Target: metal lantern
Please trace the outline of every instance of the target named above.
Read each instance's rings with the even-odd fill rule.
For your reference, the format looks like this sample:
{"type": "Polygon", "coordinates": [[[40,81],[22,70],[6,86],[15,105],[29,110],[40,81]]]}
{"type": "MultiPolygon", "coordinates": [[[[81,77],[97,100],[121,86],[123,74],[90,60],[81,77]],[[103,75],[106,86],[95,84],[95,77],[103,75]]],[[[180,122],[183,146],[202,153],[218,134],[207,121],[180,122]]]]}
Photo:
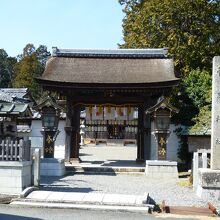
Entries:
{"type": "Polygon", "coordinates": [[[165,131],[169,130],[170,125],[171,111],[170,109],[166,108],[159,108],[154,111],[154,130],[161,131],[165,131]]]}
{"type": "Polygon", "coordinates": [[[41,111],[42,117],[42,126],[45,131],[45,129],[48,130],[57,130],[58,126],[59,118],[59,110],[57,113],[57,110],[52,106],[46,106],[42,108],[42,113],[41,111]]]}

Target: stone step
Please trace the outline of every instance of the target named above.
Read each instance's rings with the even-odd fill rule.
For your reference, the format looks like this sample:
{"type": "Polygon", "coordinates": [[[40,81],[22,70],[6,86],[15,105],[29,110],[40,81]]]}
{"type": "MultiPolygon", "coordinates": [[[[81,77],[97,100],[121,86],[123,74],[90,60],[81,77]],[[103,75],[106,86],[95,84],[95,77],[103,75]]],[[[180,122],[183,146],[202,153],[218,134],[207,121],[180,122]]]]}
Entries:
{"type": "Polygon", "coordinates": [[[77,173],[75,174],[93,173],[101,173],[99,174],[108,173],[116,173],[133,174],[144,174],[145,170],[145,168],[143,167],[98,167],[84,166],[86,167],[78,166],[66,166],[66,173],[68,174],[72,174],[77,173]]]}

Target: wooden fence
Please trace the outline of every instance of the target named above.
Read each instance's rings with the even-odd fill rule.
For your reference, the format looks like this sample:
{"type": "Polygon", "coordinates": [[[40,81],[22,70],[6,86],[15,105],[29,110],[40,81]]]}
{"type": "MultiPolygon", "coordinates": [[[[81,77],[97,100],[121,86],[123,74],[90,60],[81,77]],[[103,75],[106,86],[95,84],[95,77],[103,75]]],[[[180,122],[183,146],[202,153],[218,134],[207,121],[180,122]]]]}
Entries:
{"type": "Polygon", "coordinates": [[[30,142],[29,140],[23,141],[25,140],[12,140],[8,139],[6,140],[2,140],[0,143],[0,161],[30,161],[30,142]]]}
{"type": "Polygon", "coordinates": [[[194,152],[193,157],[193,187],[194,191],[196,191],[198,183],[198,173],[199,168],[210,168],[210,160],[211,154],[210,150],[199,150],[196,152],[194,152]]]}

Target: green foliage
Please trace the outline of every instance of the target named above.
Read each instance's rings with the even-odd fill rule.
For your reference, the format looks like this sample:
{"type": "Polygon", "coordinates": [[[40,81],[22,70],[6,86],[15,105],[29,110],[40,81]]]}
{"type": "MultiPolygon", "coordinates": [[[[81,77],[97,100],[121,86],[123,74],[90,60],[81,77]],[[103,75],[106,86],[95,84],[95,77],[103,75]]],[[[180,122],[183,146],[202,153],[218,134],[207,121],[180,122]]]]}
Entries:
{"type": "Polygon", "coordinates": [[[200,133],[207,134],[211,129],[211,111],[209,106],[208,105],[201,108],[198,115],[197,116],[193,118],[193,120],[195,123],[195,125],[190,129],[190,133],[200,133]]]}
{"type": "Polygon", "coordinates": [[[200,0],[191,1],[185,0],[180,0],[176,1],[170,0],[121,0],[120,2],[124,7],[125,16],[123,20],[123,24],[124,44],[121,45],[122,48],[152,48],[169,47],[169,54],[174,58],[176,69],[178,73],[189,73],[190,70],[199,68],[202,69],[209,69],[211,66],[211,61],[214,55],[220,54],[220,1],[200,0]]]}
{"type": "Polygon", "coordinates": [[[206,105],[211,105],[211,93],[212,79],[210,73],[207,71],[201,71],[198,69],[190,72],[187,78],[184,79],[185,88],[188,95],[191,99],[195,105],[196,107],[200,108],[206,105]]]}
{"type": "Polygon", "coordinates": [[[46,62],[48,57],[51,56],[50,52],[47,51],[47,47],[44,45],[40,45],[36,50],[36,55],[38,60],[44,68],[46,64],[46,62]]]}
{"type": "Polygon", "coordinates": [[[209,72],[207,71],[200,71],[198,68],[197,70],[191,71],[187,78],[185,78],[184,83],[185,83],[186,91],[188,95],[191,99],[196,107],[199,109],[199,113],[195,117],[194,116],[192,121],[196,124],[191,128],[190,132],[197,133],[206,133],[211,127],[211,92],[212,80],[209,72]]]}
{"type": "Polygon", "coordinates": [[[13,82],[13,86],[19,88],[25,87],[29,88],[31,93],[34,98],[39,98],[41,94],[41,89],[37,83],[35,78],[41,76],[42,72],[43,73],[47,57],[51,54],[47,51],[47,50],[46,46],[42,46],[42,45],[37,49],[36,50],[33,44],[27,44],[24,49],[22,55],[19,55],[19,62],[16,64],[15,69],[15,78],[13,82]]]}
{"type": "Polygon", "coordinates": [[[11,86],[12,85],[12,81],[14,74],[14,67],[17,61],[16,58],[10,57],[8,57],[8,55],[5,50],[1,49],[0,50],[0,88],[6,88],[11,86]]]}

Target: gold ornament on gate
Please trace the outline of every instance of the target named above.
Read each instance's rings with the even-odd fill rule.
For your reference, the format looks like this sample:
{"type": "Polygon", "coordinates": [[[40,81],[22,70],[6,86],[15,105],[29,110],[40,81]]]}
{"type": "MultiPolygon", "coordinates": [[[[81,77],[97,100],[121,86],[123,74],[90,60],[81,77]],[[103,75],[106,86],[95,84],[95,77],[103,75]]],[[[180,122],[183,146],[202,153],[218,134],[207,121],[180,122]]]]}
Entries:
{"type": "Polygon", "coordinates": [[[50,135],[48,135],[46,140],[48,144],[52,143],[53,141],[50,135]]]}
{"type": "Polygon", "coordinates": [[[165,145],[166,143],[166,142],[163,137],[161,137],[159,142],[161,146],[165,145]]]}
{"type": "Polygon", "coordinates": [[[159,155],[165,156],[166,152],[165,148],[161,148],[159,151],[159,155]]]}

